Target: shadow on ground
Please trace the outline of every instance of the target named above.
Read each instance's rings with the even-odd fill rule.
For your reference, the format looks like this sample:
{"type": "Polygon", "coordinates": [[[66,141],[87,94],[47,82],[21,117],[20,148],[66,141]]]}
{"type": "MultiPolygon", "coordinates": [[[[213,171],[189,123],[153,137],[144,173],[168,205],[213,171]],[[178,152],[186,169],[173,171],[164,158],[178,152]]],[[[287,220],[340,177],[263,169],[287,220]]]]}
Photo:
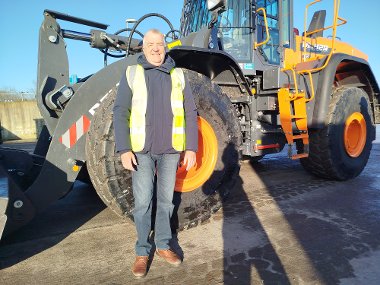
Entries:
{"type": "Polygon", "coordinates": [[[292,162],[282,154],[269,159],[265,159],[258,163],[246,164],[243,168],[252,172],[258,177],[259,185],[252,184],[251,179],[243,172],[234,187],[232,197],[223,203],[224,278],[224,284],[340,284],[340,280],[346,278],[357,278],[355,270],[350,262],[354,259],[369,255],[380,247],[380,227],[375,226],[380,220],[380,204],[373,201],[379,201],[376,174],[378,170],[375,160],[379,158],[380,144],[375,144],[367,167],[360,176],[352,180],[341,182],[329,181],[317,178],[305,172],[298,162],[292,162]]]}
{"type": "Polygon", "coordinates": [[[76,182],[74,190],[64,197],[51,205],[43,212],[35,217],[33,221],[10,235],[2,238],[0,242],[0,270],[11,266],[29,258],[57,244],[105,209],[106,207],[97,195],[94,189],[90,186],[80,182],[76,182]],[[26,246],[29,242],[30,246],[26,246]]]}

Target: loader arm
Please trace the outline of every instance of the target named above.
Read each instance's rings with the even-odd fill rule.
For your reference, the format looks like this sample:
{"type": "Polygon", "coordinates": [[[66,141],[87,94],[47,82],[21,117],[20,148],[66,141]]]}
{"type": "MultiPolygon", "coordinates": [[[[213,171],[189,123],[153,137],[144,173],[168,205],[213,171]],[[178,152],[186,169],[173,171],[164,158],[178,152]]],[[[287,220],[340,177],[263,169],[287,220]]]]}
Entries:
{"type": "Polygon", "coordinates": [[[108,25],[45,9],[43,22],[40,28],[39,37],[37,87],[36,100],[45,124],[44,132],[39,138],[33,155],[21,150],[0,148],[0,233],[8,234],[24,225],[53,202],[66,195],[72,189],[73,184],[80,174],[89,181],[85,167],[86,159],[86,137],[93,117],[98,108],[111,92],[115,92],[123,72],[128,65],[135,64],[138,57],[134,54],[141,52],[141,40],[132,38],[134,31],[141,36],[143,35],[136,29],[139,22],[148,17],[159,17],[166,21],[173,32],[173,26],[165,17],[159,14],[148,14],[142,17],[132,29],[122,29],[113,34],[106,32],[108,25]],[[91,47],[100,50],[104,55],[105,67],[99,71],[84,78],[73,84],[69,84],[69,68],[65,39],[79,40],[89,43],[91,47]],[[57,20],[70,22],[95,28],[85,32],[62,29],[57,20]],[[126,60],[120,60],[108,66],[105,57],[110,56],[121,58],[127,55],[126,60]],[[129,37],[118,35],[124,31],[130,31],[129,37]],[[114,54],[109,51],[118,51],[122,54],[114,54]]]}
{"type": "MultiPolygon", "coordinates": [[[[45,10],[43,22],[40,29],[39,39],[37,96],[37,103],[50,135],[39,137],[37,154],[31,154],[24,151],[7,148],[0,148],[0,233],[6,235],[26,224],[37,214],[41,212],[52,203],[65,195],[70,191],[82,168],[85,164],[85,146],[86,134],[96,109],[117,84],[126,65],[125,61],[119,61],[107,66],[96,73],[73,85],[69,85],[69,71],[66,44],[64,38],[77,39],[88,42],[97,49],[113,45],[107,38],[112,39],[121,44],[128,42],[128,38],[115,35],[110,35],[100,30],[92,30],[91,34],[64,30],[57,24],[57,19],[73,22],[98,28],[106,28],[106,25],[56,12],[45,10]],[[103,35],[107,35],[106,40],[102,41],[103,35]],[[45,157],[38,154],[46,154],[45,157]]],[[[131,64],[136,62],[136,56],[131,56],[126,60],[131,64]]],[[[138,43],[133,41],[132,46],[138,43]]]]}

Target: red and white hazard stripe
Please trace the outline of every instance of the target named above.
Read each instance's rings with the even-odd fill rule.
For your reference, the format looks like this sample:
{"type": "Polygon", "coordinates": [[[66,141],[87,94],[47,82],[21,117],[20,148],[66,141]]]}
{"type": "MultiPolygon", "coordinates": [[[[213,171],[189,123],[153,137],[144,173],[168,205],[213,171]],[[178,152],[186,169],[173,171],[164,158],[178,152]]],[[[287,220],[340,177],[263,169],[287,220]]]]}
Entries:
{"type": "Polygon", "coordinates": [[[75,145],[78,140],[88,131],[90,124],[90,120],[84,115],[83,115],[59,138],[59,141],[68,148],[70,148],[75,145]]]}

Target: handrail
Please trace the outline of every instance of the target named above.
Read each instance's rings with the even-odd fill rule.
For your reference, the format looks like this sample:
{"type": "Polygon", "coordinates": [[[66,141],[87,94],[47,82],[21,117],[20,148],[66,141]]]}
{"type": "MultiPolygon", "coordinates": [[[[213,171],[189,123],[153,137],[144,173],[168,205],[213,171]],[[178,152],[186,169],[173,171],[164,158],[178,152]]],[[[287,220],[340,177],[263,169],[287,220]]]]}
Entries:
{"type": "MultiPolygon", "coordinates": [[[[310,32],[306,32],[305,35],[308,36],[315,33],[326,30],[330,29],[334,27],[332,24],[331,26],[330,26],[323,28],[318,29],[310,32]]],[[[337,19],[341,21],[340,23],[336,25],[336,27],[341,26],[347,23],[347,20],[343,18],[339,17],[337,19]]]]}
{"type": "Polygon", "coordinates": [[[264,20],[266,31],[266,38],[263,42],[259,43],[258,44],[255,40],[254,46],[254,50],[255,49],[260,46],[265,44],[269,41],[270,37],[268,26],[267,18],[266,16],[266,12],[264,8],[260,8],[256,10],[256,14],[257,13],[261,10],[263,12],[264,20]]]}
{"type": "Polygon", "coordinates": [[[311,94],[310,98],[309,98],[305,100],[307,102],[305,103],[312,101],[314,99],[315,95],[314,85],[311,72],[309,71],[307,71],[308,75],[309,75],[309,79],[311,88],[311,94]]]}
{"type": "MultiPolygon", "coordinates": [[[[336,35],[336,30],[338,17],[338,13],[340,4],[340,0],[334,0],[334,12],[333,31],[333,35],[330,53],[329,54],[323,66],[315,68],[309,70],[305,69],[306,70],[297,71],[299,74],[309,72],[314,72],[319,71],[325,68],[328,64],[334,52],[335,43],[336,35]]],[[[303,45],[306,46],[306,44],[303,45]]]]}
{"type": "MultiPolygon", "coordinates": [[[[315,95],[314,84],[312,78],[312,72],[320,71],[325,68],[328,64],[334,51],[336,34],[336,30],[337,26],[343,25],[348,21],[338,16],[338,13],[340,4],[340,0],[334,0],[334,18],[333,25],[323,29],[333,28],[333,35],[330,53],[329,53],[323,66],[311,69],[305,69],[296,72],[300,74],[308,73],[311,87],[311,94],[310,98],[306,99],[306,102],[312,101],[315,95]],[[338,20],[342,21],[341,23],[337,23],[338,20]]],[[[282,69],[282,71],[286,71],[290,70],[292,72],[293,78],[295,84],[296,94],[298,93],[298,88],[295,67],[290,67],[292,68],[282,69]]],[[[306,45],[306,35],[310,34],[315,33],[322,29],[317,30],[307,33],[306,30],[306,21],[307,15],[305,15],[305,30],[303,38],[304,42],[304,46],[303,47],[305,51],[306,45]]],[[[305,7],[307,12],[308,7],[322,0],[316,0],[305,7]]],[[[304,59],[302,51],[301,50],[302,62],[304,59]]]]}
{"type": "Polygon", "coordinates": [[[296,73],[294,69],[294,68],[289,69],[292,71],[292,76],[293,74],[295,89],[297,95],[299,93],[298,88],[297,78],[296,73]]]}
{"type": "Polygon", "coordinates": [[[308,8],[311,6],[317,3],[323,1],[321,0],[317,0],[312,2],[307,5],[306,5],[304,17],[304,26],[303,43],[303,50],[301,52],[301,62],[303,62],[305,61],[304,56],[305,51],[306,53],[306,26],[307,24],[308,8]]]}
{"type": "MultiPolygon", "coordinates": [[[[313,100],[315,96],[315,92],[314,85],[311,72],[309,71],[306,72],[308,73],[311,87],[311,94],[310,98],[306,99],[305,100],[306,103],[311,101],[313,100]]],[[[296,72],[293,68],[287,70],[290,70],[292,72],[295,88],[295,93],[297,97],[298,92],[299,94],[297,79],[296,72]]],[[[296,97],[292,96],[291,95],[290,99],[294,99],[296,97]]]]}

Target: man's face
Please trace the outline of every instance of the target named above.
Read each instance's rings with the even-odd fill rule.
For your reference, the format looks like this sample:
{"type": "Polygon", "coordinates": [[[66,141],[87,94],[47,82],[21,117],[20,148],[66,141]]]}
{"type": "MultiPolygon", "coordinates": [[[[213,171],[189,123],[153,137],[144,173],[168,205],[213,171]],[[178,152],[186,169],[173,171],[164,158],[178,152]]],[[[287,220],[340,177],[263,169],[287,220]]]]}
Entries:
{"type": "Polygon", "coordinates": [[[159,66],[163,63],[165,56],[165,49],[164,42],[162,34],[160,34],[149,32],[149,33],[145,35],[144,40],[143,52],[148,62],[155,66],[159,66]]]}

